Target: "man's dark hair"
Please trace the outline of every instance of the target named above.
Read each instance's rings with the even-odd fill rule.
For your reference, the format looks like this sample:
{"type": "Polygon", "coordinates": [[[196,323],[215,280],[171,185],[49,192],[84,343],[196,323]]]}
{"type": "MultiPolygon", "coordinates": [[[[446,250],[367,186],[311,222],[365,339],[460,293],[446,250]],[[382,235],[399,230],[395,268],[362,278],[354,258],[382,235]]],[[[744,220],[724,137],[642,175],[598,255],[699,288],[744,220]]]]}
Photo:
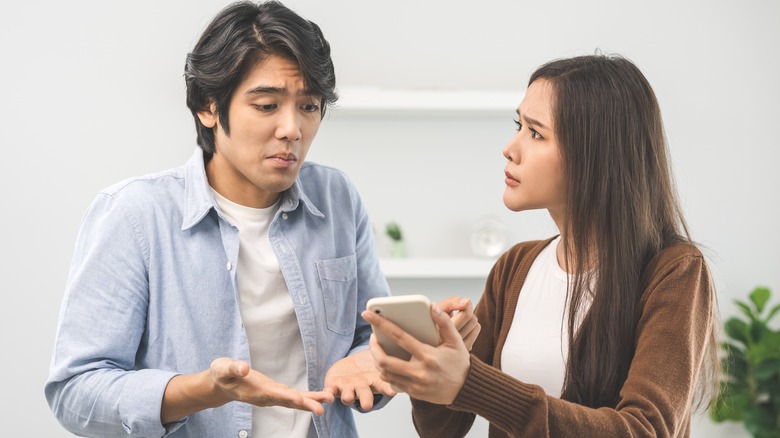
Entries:
{"type": "Polygon", "coordinates": [[[318,25],[303,18],[279,2],[271,1],[257,4],[246,1],[231,4],[222,10],[207,27],[193,49],[187,56],[185,68],[185,79],[187,91],[186,102],[194,117],[197,131],[197,143],[203,149],[206,156],[210,158],[216,150],[213,129],[202,125],[197,113],[208,109],[213,102],[216,106],[216,112],[226,135],[230,134],[228,115],[231,96],[237,87],[256,64],[270,56],[279,56],[297,63],[307,88],[315,95],[321,96],[321,118],[325,114],[327,106],[336,101],[335,75],[329,46],[318,25]]]}

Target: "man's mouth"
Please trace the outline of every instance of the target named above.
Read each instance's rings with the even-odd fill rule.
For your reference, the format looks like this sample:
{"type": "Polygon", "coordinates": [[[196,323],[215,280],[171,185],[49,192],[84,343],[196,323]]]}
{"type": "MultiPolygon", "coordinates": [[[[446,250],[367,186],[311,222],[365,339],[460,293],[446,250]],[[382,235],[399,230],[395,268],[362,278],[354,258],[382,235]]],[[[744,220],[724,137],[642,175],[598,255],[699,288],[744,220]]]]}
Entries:
{"type": "Polygon", "coordinates": [[[275,154],[267,158],[270,160],[276,165],[282,167],[290,167],[297,162],[297,158],[294,154],[285,153],[275,154]]]}

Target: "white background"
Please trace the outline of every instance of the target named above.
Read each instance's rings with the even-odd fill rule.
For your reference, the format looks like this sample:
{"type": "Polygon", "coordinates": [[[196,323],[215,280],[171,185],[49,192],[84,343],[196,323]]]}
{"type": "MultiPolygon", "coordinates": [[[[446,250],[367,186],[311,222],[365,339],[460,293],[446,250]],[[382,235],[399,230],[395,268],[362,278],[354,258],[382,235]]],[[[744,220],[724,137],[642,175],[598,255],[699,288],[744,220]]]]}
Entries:
{"type": "MultiPolygon", "coordinates": [[[[295,0],[286,4],[320,25],[332,46],[339,87],[369,86],[429,90],[512,90],[521,95],[529,74],[541,63],[559,57],[592,53],[595,49],[627,55],[643,70],[657,92],[665,120],[679,192],[694,238],[705,247],[717,285],[723,320],[734,312],[733,299],[742,297],[756,285],[767,285],[780,296],[780,173],[776,172],[780,161],[780,4],[777,0],[657,1],[535,1],[485,0],[474,2],[396,0],[386,2],[295,0]]],[[[184,103],[183,65],[185,56],[206,24],[225,3],[217,1],[165,1],[105,2],[96,0],[17,2],[0,4],[0,71],[3,156],[0,160],[2,278],[0,322],[1,379],[0,436],[67,437],[46,407],[43,391],[68,266],[81,216],[98,190],[118,180],[179,165],[192,154],[195,136],[191,117],[184,103]]],[[[399,220],[407,236],[411,256],[469,256],[469,229],[487,214],[504,222],[510,241],[547,237],[556,231],[544,212],[512,214],[502,207],[502,146],[512,136],[512,108],[498,117],[474,113],[427,115],[401,113],[327,118],[309,158],[347,170],[360,191],[379,230],[388,220],[399,220]]],[[[363,436],[413,436],[407,407],[401,398],[386,409],[359,418],[363,436]]],[[[480,282],[392,282],[396,291],[463,293],[477,298],[480,282]]],[[[715,427],[697,417],[693,436],[722,437],[744,434],[738,425],[715,427]]]]}

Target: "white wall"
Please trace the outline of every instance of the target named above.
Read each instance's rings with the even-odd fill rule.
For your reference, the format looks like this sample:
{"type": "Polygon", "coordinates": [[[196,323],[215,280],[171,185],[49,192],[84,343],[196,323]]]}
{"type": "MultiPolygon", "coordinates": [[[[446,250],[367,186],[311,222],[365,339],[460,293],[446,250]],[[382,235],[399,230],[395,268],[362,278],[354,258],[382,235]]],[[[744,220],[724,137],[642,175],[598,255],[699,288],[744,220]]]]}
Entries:
{"type": "MultiPolygon", "coordinates": [[[[695,238],[708,247],[724,318],[734,312],[732,301],[760,283],[780,294],[780,171],[780,145],[775,132],[780,114],[780,6],[776,0],[623,2],[618,0],[537,2],[485,0],[467,5],[454,2],[398,0],[392,2],[292,0],[287,4],[320,24],[331,43],[340,86],[379,86],[392,88],[516,90],[521,93],[530,71],[549,59],[595,51],[618,52],[634,60],[654,85],[664,114],[681,196],[695,238]]],[[[194,129],[184,102],[183,59],[204,26],[225,3],[216,0],[109,2],[79,0],[75,1],[3,2],[0,8],[0,42],[4,155],[0,162],[2,269],[4,303],[0,308],[0,348],[3,385],[1,436],[65,436],[44,404],[43,388],[68,266],[81,215],[98,190],[119,179],[181,164],[194,147],[194,129]]],[[[399,219],[408,234],[411,255],[468,255],[467,233],[474,221],[486,213],[504,220],[512,240],[545,237],[554,231],[544,214],[510,214],[501,207],[501,148],[513,131],[511,111],[499,120],[466,118],[386,118],[350,123],[330,117],[310,157],[346,169],[364,196],[376,224],[399,219]]],[[[410,434],[408,413],[399,400],[397,407],[361,418],[361,430],[375,427],[391,436],[410,434]]],[[[739,426],[712,427],[705,421],[696,424],[694,436],[736,436],[739,426]]],[[[434,284],[397,285],[397,290],[432,291],[434,284]]],[[[464,285],[477,296],[479,284],[464,285]]]]}

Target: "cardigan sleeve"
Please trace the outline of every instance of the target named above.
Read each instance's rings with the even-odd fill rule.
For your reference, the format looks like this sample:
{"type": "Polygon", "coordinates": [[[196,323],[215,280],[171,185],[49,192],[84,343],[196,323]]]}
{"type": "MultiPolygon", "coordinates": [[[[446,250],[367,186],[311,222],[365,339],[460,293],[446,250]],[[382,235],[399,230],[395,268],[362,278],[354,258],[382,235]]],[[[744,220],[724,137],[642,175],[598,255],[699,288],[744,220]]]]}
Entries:
{"type": "Polygon", "coordinates": [[[682,249],[666,250],[651,269],[652,274],[641,299],[642,310],[637,326],[636,349],[626,381],[620,392],[620,402],[613,408],[593,409],[546,395],[540,387],[519,381],[492,366],[481,357],[472,356],[471,365],[464,386],[449,409],[477,414],[485,418],[494,426],[513,436],[558,437],[595,437],[604,436],[669,437],[689,435],[691,404],[713,323],[714,294],[703,257],[693,245],[684,245],[682,249]]]}
{"type": "MultiPolygon", "coordinates": [[[[539,252],[555,238],[540,241],[531,241],[517,244],[501,256],[494,265],[487,279],[484,292],[475,309],[475,314],[481,326],[481,330],[472,348],[472,364],[474,360],[491,365],[496,358],[496,349],[500,348],[513,313],[519,291],[529,268],[539,252]]],[[[475,412],[452,410],[449,406],[437,405],[412,398],[413,420],[418,433],[422,437],[463,437],[470,429],[474,420],[475,412]]]]}
{"type": "MultiPolygon", "coordinates": [[[[475,414],[470,412],[457,411],[449,409],[446,405],[439,405],[411,398],[413,422],[420,437],[462,437],[466,435],[474,422],[475,414]]],[[[503,287],[501,283],[503,262],[507,257],[502,257],[491,270],[487,280],[485,290],[475,308],[475,314],[481,326],[481,330],[472,348],[472,355],[478,357],[483,361],[491,362],[501,323],[501,315],[496,314],[497,309],[496,300],[500,297],[496,296],[503,287]]]]}

